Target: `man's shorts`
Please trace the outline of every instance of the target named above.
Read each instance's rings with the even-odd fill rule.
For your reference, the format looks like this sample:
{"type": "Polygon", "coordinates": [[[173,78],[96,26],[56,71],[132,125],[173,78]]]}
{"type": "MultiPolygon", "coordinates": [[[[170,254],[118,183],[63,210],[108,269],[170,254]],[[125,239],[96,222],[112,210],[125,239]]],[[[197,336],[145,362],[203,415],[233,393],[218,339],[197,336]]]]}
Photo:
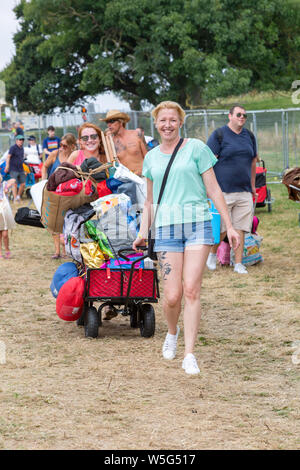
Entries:
{"type": "MultiPolygon", "coordinates": [[[[234,229],[239,230],[246,232],[249,232],[251,229],[253,217],[253,202],[252,193],[248,192],[236,192],[232,193],[223,193],[231,220],[234,229]]],[[[221,217],[221,233],[226,231],[226,225],[221,217]]]]}
{"type": "Polygon", "coordinates": [[[23,172],[14,171],[10,171],[9,173],[11,178],[15,179],[17,183],[18,184],[22,184],[26,182],[26,174],[23,172]]]}
{"type": "Polygon", "coordinates": [[[185,248],[189,246],[204,245],[213,245],[214,241],[211,221],[209,221],[188,223],[171,225],[159,227],[156,230],[154,252],[184,252],[185,248]]]}

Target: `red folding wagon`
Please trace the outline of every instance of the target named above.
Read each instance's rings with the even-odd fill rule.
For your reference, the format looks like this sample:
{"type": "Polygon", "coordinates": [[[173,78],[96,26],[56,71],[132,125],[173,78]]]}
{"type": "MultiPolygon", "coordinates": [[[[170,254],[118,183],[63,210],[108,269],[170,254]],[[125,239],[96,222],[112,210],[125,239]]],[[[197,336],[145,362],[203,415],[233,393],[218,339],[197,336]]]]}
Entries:
{"type": "Polygon", "coordinates": [[[268,170],[265,168],[265,164],[263,160],[259,160],[262,166],[256,166],[256,178],[255,183],[257,198],[256,203],[256,207],[264,207],[267,205],[269,213],[272,209],[272,204],[271,191],[267,187],[267,179],[266,175],[268,170]]]}
{"type": "MultiPolygon", "coordinates": [[[[85,336],[94,338],[98,336],[98,330],[102,323],[102,311],[104,307],[108,307],[113,316],[120,314],[124,316],[130,316],[130,326],[133,328],[140,328],[140,333],[142,337],[150,337],[154,335],[155,329],[155,312],[151,303],[158,303],[159,293],[159,286],[156,268],[137,268],[136,265],[149,256],[147,254],[133,261],[130,269],[118,268],[86,268],[86,281],[85,285],[83,314],[77,322],[78,325],[83,325],[85,330],[85,336]],[[98,301],[103,302],[98,309],[92,304],[98,301]]],[[[118,251],[118,255],[130,263],[130,259],[125,256],[124,252],[134,252],[134,250],[128,249],[118,251]]]]}

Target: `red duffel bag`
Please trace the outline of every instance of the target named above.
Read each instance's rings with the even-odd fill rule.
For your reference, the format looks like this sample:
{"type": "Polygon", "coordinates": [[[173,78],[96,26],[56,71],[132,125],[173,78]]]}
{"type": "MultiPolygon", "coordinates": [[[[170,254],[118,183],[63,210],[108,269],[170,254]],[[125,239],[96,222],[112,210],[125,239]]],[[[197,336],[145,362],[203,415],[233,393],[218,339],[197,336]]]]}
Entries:
{"type": "Polygon", "coordinates": [[[82,277],[73,277],[63,284],[59,291],[58,295],[56,299],[56,311],[58,316],[62,319],[66,321],[75,321],[79,319],[81,315],[83,310],[84,298],[84,292],[85,282],[82,277]]]}

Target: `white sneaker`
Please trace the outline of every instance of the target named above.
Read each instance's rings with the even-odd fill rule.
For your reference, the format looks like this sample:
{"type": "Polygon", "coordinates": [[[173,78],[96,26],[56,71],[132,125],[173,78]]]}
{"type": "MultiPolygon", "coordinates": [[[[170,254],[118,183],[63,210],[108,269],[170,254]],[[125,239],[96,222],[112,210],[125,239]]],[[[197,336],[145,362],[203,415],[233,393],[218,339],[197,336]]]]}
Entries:
{"type": "Polygon", "coordinates": [[[239,274],[248,274],[248,272],[246,268],[243,264],[239,263],[236,263],[234,266],[234,272],[235,272],[239,274]]]}
{"type": "Polygon", "coordinates": [[[182,368],[184,369],[187,374],[195,375],[200,373],[200,370],[198,366],[197,361],[194,355],[190,353],[186,355],[182,363],[182,368]]]}
{"type": "Polygon", "coordinates": [[[177,326],[177,333],[174,335],[167,333],[163,346],[162,350],[164,358],[170,360],[174,359],[176,355],[177,344],[177,340],[180,330],[179,326],[177,326]]]}
{"type": "Polygon", "coordinates": [[[213,270],[217,269],[216,268],[217,260],[217,255],[212,253],[209,253],[208,258],[206,264],[208,268],[208,269],[213,270]]]}

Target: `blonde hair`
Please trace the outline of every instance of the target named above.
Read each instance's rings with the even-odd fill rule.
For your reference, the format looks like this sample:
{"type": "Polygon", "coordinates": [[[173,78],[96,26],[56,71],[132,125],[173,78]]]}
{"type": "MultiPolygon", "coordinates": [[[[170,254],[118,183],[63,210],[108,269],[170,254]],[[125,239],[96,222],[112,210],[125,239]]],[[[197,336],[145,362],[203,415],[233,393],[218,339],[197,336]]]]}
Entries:
{"type": "Polygon", "coordinates": [[[155,121],[156,121],[159,112],[163,109],[175,109],[178,113],[180,120],[181,123],[183,123],[186,114],[182,107],[176,102],[172,101],[164,101],[160,103],[152,110],[151,114],[155,121]]]}

